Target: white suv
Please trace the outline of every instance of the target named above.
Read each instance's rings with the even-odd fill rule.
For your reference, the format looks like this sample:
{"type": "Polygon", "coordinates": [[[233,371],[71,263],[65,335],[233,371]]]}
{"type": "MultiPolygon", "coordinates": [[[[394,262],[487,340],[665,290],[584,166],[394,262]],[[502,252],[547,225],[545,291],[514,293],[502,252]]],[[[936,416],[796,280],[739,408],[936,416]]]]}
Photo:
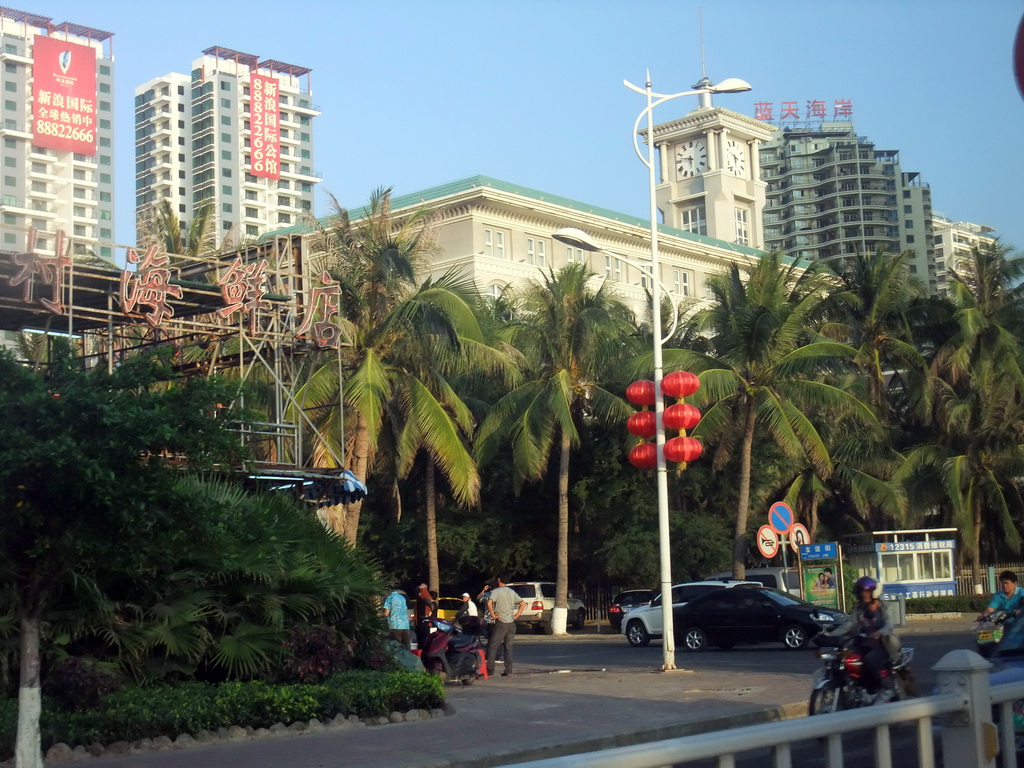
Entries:
{"type": "MultiPolygon", "coordinates": [[[[556,586],[554,582],[514,582],[505,585],[514,590],[527,604],[516,624],[532,624],[535,631],[541,631],[547,634],[553,634],[552,616],[555,600],[555,592],[556,586]]],[[[570,594],[568,600],[567,625],[577,629],[582,629],[585,621],[585,608],[583,602],[570,594]]]]}
{"type": "MultiPolygon", "coordinates": [[[[660,593],[649,603],[630,610],[622,619],[622,631],[631,646],[638,647],[647,646],[651,640],[661,638],[663,633],[662,599],[660,593]]],[[[719,589],[740,586],[762,586],[757,582],[724,578],[678,584],[672,587],[672,604],[675,609],[704,594],[719,589]]]]}

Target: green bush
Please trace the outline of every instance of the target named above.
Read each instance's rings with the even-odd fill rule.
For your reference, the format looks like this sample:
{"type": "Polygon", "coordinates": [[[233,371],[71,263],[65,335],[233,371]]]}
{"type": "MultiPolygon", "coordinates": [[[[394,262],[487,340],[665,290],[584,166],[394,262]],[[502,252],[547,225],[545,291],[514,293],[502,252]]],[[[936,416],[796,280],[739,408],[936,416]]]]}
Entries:
{"type": "MultiPolygon", "coordinates": [[[[315,718],[325,720],[340,714],[364,717],[385,715],[392,711],[441,707],[444,701],[443,685],[437,677],[421,673],[360,670],[339,673],[319,684],[274,685],[259,681],[235,682],[213,685],[191,682],[175,686],[140,687],[113,692],[104,697],[97,708],[69,713],[54,699],[44,696],[41,726],[43,750],[60,741],[72,745],[136,740],[164,735],[173,738],[179,734],[239,725],[257,728],[315,718]]],[[[17,699],[0,700],[0,761],[13,755],[17,721],[17,699]]]]}
{"type": "Polygon", "coordinates": [[[972,613],[976,615],[985,609],[991,600],[991,595],[978,595],[972,596],[956,595],[924,598],[911,598],[906,601],[906,611],[908,615],[913,614],[918,615],[922,614],[955,612],[956,613],[972,613]]]}

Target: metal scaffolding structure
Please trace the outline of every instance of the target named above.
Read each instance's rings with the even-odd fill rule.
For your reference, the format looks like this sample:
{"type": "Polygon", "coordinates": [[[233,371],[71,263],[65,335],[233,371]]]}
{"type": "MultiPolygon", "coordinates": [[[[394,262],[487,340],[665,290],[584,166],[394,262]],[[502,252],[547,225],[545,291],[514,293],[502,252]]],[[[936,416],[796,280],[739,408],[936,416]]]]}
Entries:
{"type": "Polygon", "coordinates": [[[259,410],[267,416],[240,429],[240,438],[254,460],[244,469],[251,480],[291,486],[324,506],[359,499],[366,489],[345,467],[345,461],[332,446],[346,446],[343,430],[336,441],[328,440],[300,398],[303,370],[330,365],[336,356],[340,381],[343,341],[337,320],[338,288],[325,272],[313,276],[304,249],[308,243],[298,234],[269,237],[226,254],[189,255],[164,253],[153,246],[146,248],[123,247],[125,268],[95,257],[61,232],[44,234],[58,245],[47,255],[35,251],[40,232],[29,227],[25,252],[0,251],[0,331],[70,336],[86,367],[104,366],[110,370],[128,356],[156,347],[170,347],[172,365],[184,376],[221,374],[260,385],[259,410]]]}

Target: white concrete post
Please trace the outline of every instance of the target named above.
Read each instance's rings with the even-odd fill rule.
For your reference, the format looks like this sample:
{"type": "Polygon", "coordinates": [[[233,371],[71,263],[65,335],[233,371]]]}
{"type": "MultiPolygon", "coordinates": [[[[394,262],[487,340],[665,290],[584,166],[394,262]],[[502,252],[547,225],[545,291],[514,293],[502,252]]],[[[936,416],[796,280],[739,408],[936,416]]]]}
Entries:
{"type": "Polygon", "coordinates": [[[970,766],[974,768],[994,768],[995,751],[993,743],[994,726],[991,720],[991,700],[988,672],[992,665],[975,652],[963,649],[948,652],[933,668],[938,673],[940,693],[964,693],[968,699],[968,709],[947,716],[942,725],[943,764],[950,766],[970,766]]]}

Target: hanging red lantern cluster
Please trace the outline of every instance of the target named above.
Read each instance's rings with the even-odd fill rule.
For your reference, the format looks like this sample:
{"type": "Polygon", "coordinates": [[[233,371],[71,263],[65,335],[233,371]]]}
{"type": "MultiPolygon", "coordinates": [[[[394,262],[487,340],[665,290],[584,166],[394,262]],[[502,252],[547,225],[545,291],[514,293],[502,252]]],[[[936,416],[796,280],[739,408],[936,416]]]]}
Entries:
{"type": "MultiPolygon", "coordinates": [[[[645,407],[655,405],[656,393],[654,382],[647,380],[630,383],[626,390],[626,397],[632,403],[645,409],[631,415],[626,423],[629,433],[644,439],[629,452],[629,462],[640,469],[647,470],[657,466],[657,445],[646,440],[657,433],[656,414],[645,407]]],[[[703,447],[700,441],[690,437],[678,436],[665,441],[664,452],[666,460],[678,463],[688,463],[697,459],[702,453],[703,447]]],[[[676,403],[667,407],[663,413],[663,424],[666,429],[685,431],[694,428],[702,416],[696,407],[683,403],[676,403]]],[[[661,387],[665,396],[678,399],[693,394],[699,387],[699,378],[691,372],[675,371],[663,377],[661,387]]]]}

